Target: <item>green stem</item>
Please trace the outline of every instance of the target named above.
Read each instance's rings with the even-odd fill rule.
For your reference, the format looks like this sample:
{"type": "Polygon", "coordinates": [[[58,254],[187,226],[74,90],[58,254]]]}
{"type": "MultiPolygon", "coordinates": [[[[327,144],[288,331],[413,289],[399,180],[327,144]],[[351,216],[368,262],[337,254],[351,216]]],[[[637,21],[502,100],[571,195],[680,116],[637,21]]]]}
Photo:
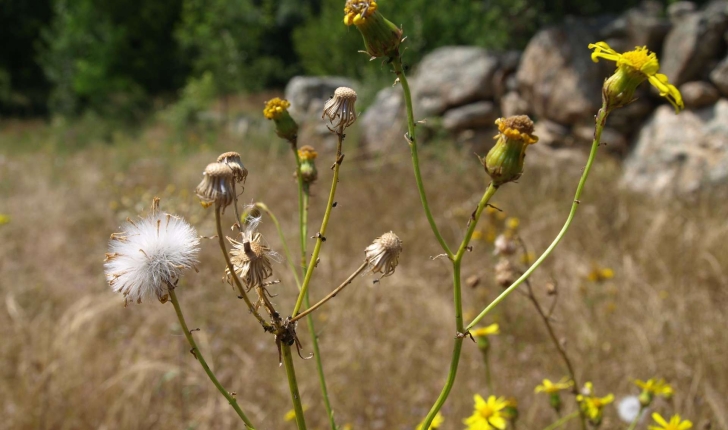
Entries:
{"type": "Polygon", "coordinates": [[[468,228],[459,248],[457,253],[452,260],[453,270],[453,284],[455,316],[456,328],[457,336],[456,336],[447,380],[438,398],[426,417],[423,422],[422,428],[428,429],[437,413],[441,408],[449,395],[455,380],[457,373],[462,346],[462,342],[466,335],[466,331],[463,327],[461,283],[461,264],[463,256],[467,248],[478,221],[484,209],[498,188],[491,183],[486,190],[481,199],[469,223],[468,228]]]}
{"type": "Polygon", "coordinates": [[[630,425],[627,430],[634,430],[636,427],[646,408],[641,406],[639,411],[637,415],[634,420],[630,423],[630,425]]]}
{"type": "Polygon", "coordinates": [[[354,278],[364,271],[369,265],[368,261],[364,261],[359,268],[354,271],[346,280],[326,296],[318,302],[311,307],[308,302],[308,297],[306,300],[306,310],[300,313],[291,319],[290,322],[294,322],[299,320],[305,316],[309,315],[318,308],[328,301],[333,298],[342,290],[352,282],[354,278]]]}
{"type": "Polygon", "coordinates": [[[186,323],[178,300],[175,291],[175,287],[168,284],[169,295],[184,334],[191,347],[191,352],[200,364],[207,375],[221,394],[225,397],[249,430],[255,428],[239,406],[234,396],[225,390],[207,364],[202,355],[186,323]]]}
{"type": "MultiPolygon", "coordinates": [[[[320,352],[319,348],[318,339],[316,332],[312,315],[308,314],[307,317],[307,322],[312,342],[312,346],[315,359],[316,362],[320,388],[321,389],[325,407],[329,421],[332,430],[336,430],[337,428],[334,418],[333,410],[330,401],[320,352]]],[[[308,310],[309,304],[309,298],[307,293],[305,299],[305,305],[308,310]]]]}
{"type": "Polygon", "coordinates": [[[596,118],[595,133],[590,153],[575,194],[570,212],[564,225],[552,243],[528,270],[483,310],[466,328],[470,329],[483,319],[489,312],[509,295],[529,277],[553,251],[562,239],[568,230],[573,220],[580,202],[580,198],[600,144],[600,138],[609,112],[608,112],[604,106],[600,109],[596,118]]]}
{"type": "Polygon", "coordinates": [[[308,289],[318,258],[322,244],[325,239],[326,230],[332,210],[337,187],[342,156],[341,152],[344,135],[342,129],[337,133],[338,139],[336,158],[333,168],[333,179],[325,211],[319,231],[316,238],[316,243],[308,265],[306,268],[306,272],[302,286],[291,316],[296,316],[303,304],[303,301],[308,289]]]}
{"type": "Polygon", "coordinates": [[[577,411],[563,417],[558,420],[545,428],[544,430],[553,430],[561,426],[567,422],[579,416],[579,412],[577,411]]]}
{"type": "Polygon", "coordinates": [[[288,246],[280,224],[277,218],[267,205],[261,202],[256,202],[254,206],[267,213],[273,222],[275,226],[283,247],[285,257],[288,263],[289,268],[293,274],[296,284],[300,286],[300,280],[298,276],[298,272],[293,264],[293,260],[288,246]]]}
{"type": "Polygon", "coordinates": [[[403,90],[406,107],[408,123],[408,132],[407,136],[411,152],[414,173],[421,202],[429,224],[440,245],[450,260],[454,256],[439,231],[429,206],[420,170],[415,130],[415,124],[411,94],[407,79],[405,75],[400,55],[396,56],[392,63],[403,90]]]}
{"type": "Polygon", "coordinates": [[[288,380],[291,397],[293,403],[296,416],[296,422],[299,430],[306,430],[306,426],[303,411],[302,405],[297,383],[291,352],[290,345],[284,343],[281,345],[282,349],[282,353],[288,380]]]}
{"type": "Polygon", "coordinates": [[[233,279],[241,298],[244,300],[250,311],[262,325],[267,332],[272,328],[261,316],[253,305],[243,287],[241,282],[236,273],[233,265],[228,254],[226,246],[224,242],[224,236],[222,231],[221,218],[221,208],[217,205],[215,210],[216,222],[216,226],[219,245],[224,256],[230,275],[233,279]]]}

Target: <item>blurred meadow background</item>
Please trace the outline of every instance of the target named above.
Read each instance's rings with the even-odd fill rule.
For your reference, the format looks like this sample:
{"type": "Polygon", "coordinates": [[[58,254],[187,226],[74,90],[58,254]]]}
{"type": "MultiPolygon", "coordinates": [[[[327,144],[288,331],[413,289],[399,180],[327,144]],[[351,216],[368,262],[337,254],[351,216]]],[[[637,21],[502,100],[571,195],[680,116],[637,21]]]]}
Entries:
{"type": "MultiPolygon", "coordinates": [[[[265,100],[286,95],[302,128],[299,145],[310,144],[318,149],[319,180],[313,187],[310,208],[311,232],[321,220],[331,178],[332,138],[321,130],[320,107],[339,82],[348,82],[360,94],[356,110],[364,114],[347,135],[336,206],[311,289],[312,301],[325,296],[362,262],[364,248],[380,234],[393,229],[405,243],[396,273],[376,284],[364,276],[314,314],[336,422],[351,429],[414,429],[436,399],[446,376],[454,334],[451,281],[448,262],[431,258],[440,252],[421,209],[402,127],[403,112],[390,91],[394,76],[386,62],[367,61],[359,33],[342,25],[342,0],[182,0],[130,1],[4,0],[0,2],[0,292],[0,393],[1,429],[202,429],[243,427],[190,354],[171,305],[151,301],[127,307],[106,283],[102,267],[109,237],[129,217],[145,214],[156,195],[163,210],[185,217],[204,237],[215,235],[214,213],[201,207],[194,191],[205,166],[226,150],[239,152],[249,173],[242,202],[264,201],[280,219],[291,248],[297,244],[297,203],[293,156],[261,114],[265,100]]],[[[725,186],[728,181],[728,69],[724,36],[728,28],[728,2],[553,1],[381,0],[379,9],[408,35],[404,57],[413,72],[418,114],[429,119],[423,127],[422,166],[431,207],[448,243],[457,244],[489,178],[472,152],[484,155],[492,142],[492,120],[500,114],[530,113],[543,140],[530,149],[523,178],[502,188],[491,202],[501,210],[483,216],[463,268],[465,321],[469,321],[503,290],[495,281],[494,236],[504,230],[507,217],[519,219],[519,233],[530,252],[540,255],[564,223],[586,156],[601,81],[611,69],[592,65],[586,44],[605,39],[616,45],[645,45],[659,53],[689,107],[676,118],[649,91],[618,116],[589,180],[575,222],[563,242],[531,279],[536,294],[546,307],[553,303],[546,286],[556,286],[554,326],[573,362],[579,381],[593,381],[598,394],[614,393],[617,401],[605,409],[603,429],[627,428],[614,407],[625,396],[639,394],[633,379],[664,378],[676,389],[671,401],[656,400],[649,410],[691,419],[697,429],[728,429],[728,209],[725,186]],[[484,59],[496,61],[484,84],[475,82],[475,93],[457,101],[427,88],[466,87],[472,78],[447,70],[484,59]],[[447,58],[457,52],[475,53],[476,61],[447,58]],[[534,74],[532,64],[542,65],[545,76],[534,74]]],[[[188,321],[208,362],[260,430],[296,428],[285,416],[291,408],[286,378],[275,346],[222,278],[225,269],[215,241],[203,240],[199,271],[183,278],[177,291],[188,321]]],[[[500,334],[489,339],[493,391],[487,385],[482,355],[474,343],[465,341],[458,378],[443,411],[443,429],[460,429],[472,410],[473,394],[513,397],[519,401],[519,429],[543,429],[557,418],[546,397],[533,391],[543,378],[558,380],[567,373],[529,299],[514,293],[483,322],[500,324],[500,334]]],[[[328,428],[313,360],[295,360],[309,428],[328,428]]],[[[291,309],[298,293],[286,264],[275,264],[275,304],[291,309]]],[[[273,224],[265,217],[261,231],[272,249],[283,252],[273,224]]],[[[298,331],[307,354],[311,343],[303,320],[298,331]]],[[[573,395],[564,395],[566,412],[574,411],[573,395]]]]}

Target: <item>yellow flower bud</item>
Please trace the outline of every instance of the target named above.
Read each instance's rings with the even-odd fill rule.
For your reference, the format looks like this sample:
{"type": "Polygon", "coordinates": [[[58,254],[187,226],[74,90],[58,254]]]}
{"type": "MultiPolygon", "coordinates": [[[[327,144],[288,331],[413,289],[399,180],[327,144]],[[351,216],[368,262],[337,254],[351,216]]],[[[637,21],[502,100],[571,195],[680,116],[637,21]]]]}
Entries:
{"type": "Polygon", "coordinates": [[[376,2],[369,0],[347,0],[344,11],[345,13],[344,22],[346,26],[355,25],[362,35],[365,44],[366,52],[372,57],[394,57],[399,55],[399,47],[402,37],[402,30],[395,25],[378,12],[376,2]]]}
{"type": "Polygon", "coordinates": [[[534,124],[528,116],[522,115],[505,118],[500,118],[496,120],[499,130],[499,134],[495,136],[496,144],[481,161],[496,187],[508,182],[516,180],[522,175],[525,152],[528,145],[536,143],[538,139],[533,133],[534,124]]]}
{"type": "Polygon", "coordinates": [[[276,128],[276,134],[280,137],[287,140],[292,143],[295,143],[297,138],[298,126],[289,113],[290,102],[279,98],[275,98],[267,102],[263,112],[266,118],[275,122],[276,128]]]}

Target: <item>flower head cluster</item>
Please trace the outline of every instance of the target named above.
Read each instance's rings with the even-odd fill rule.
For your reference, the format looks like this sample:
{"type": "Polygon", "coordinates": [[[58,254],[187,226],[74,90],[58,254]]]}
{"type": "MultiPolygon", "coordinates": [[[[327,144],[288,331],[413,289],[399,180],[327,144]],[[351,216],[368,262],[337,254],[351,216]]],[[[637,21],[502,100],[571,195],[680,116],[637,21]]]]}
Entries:
{"type": "Polygon", "coordinates": [[[290,104],[287,100],[281,99],[276,97],[268,101],[263,111],[265,117],[270,120],[273,120],[276,126],[276,134],[280,137],[287,140],[295,145],[297,139],[298,127],[297,123],[295,122],[288,111],[290,104]]]}
{"type": "Polygon", "coordinates": [[[583,390],[584,394],[577,395],[576,400],[579,402],[581,410],[585,413],[591,424],[598,427],[601,423],[603,415],[603,410],[606,405],[611,404],[614,400],[613,393],[603,397],[598,397],[594,395],[593,386],[591,382],[587,382],[583,390]]]}
{"type": "MultiPolygon", "coordinates": [[[[261,217],[248,218],[248,219],[241,234],[242,236],[240,241],[227,237],[233,248],[230,251],[230,259],[234,267],[236,274],[248,289],[255,287],[264,286],[265,280],[272,276],[273,272],[270,259],[277,261],[278,257],[277,253],[273,251],[263,242],[261,233],[257,232],[257,227],[261,221],[261,217]]],[[[226,268],[226,278],[232,285],[232,276],[226,268]]]]}
{"type": "Polygon", "coordinates": [[[150,215],[135,222],[127,219],[127,224],[123,226],[121,232],[112,234],[104,265],[107,280],[113,291],[123,294],[126,300],[141,303],[142,299],[154,297],[164,303],[167,299],[169,286],[175,284],[185,270],[193,267],[197,262],[199,239],[195,229],[182,219],[158,210],[159,200],[155,198],[150,215]]]}
{"type": "Polygon", "coordinates": [[[495,136],[496,144],[481,161],[486,171],[491,177],[495,186],[499,186],[505,183],[517,180],[522,174],[527,146],[538,142],[538,137],[534,135],[534,122],[527,116],[522,115],[506,118],[500,118],[495,121],[500,133],[495,136]]]}
{"type": "Polygon", "coordinates": [[[616,62],[617,68],[614,74],[605,81],[603,88],[603,96],[608,110],[624,106],[632,101],[636,87],[646,80],[658,90],[661,96],[667,99],[677,112],[685,107],[679,90],[673,85],[669,83],[667,76],[659,73],[659,62],[655,53],[650,51],[645,47],[637,47],[633,50],[621,54],[616,52],[606,42],[598,42],[587,47],[594,50],[590,57],[596,62],[601,58],[616,62]]]}
{"type": "Polygon", "coordinates": [[[383,277],[389,276],[393,274],[398,264],[399,256],[402,250],[402,241],[397,235],[390,231],[384,234],[375,240],[365,250],[365,259],[369,266],[372,273],[381,273],[383,277]]]}
{"type": "Polygon", "coordinates": [[[326,103],[323,111],[322,118],[327,117],[333,128],[332,131],[342,133],[344,129],[350,126],[356,121],[357,117],[355,107],[355,103],[357,99],[357,94],[353,89],[346,87],[338,87],[335,91],[333,96],[326,103]]]}
{"type": "Polygon", "coordinates": [[[659,424],[659,426],[649,426],[649,430],[687,430],[692,428],[693,426],[692,422],[688,420],[682,420],[679,414],[673,415],[668,423],[659,413],[653,413],[652,416],[653,420],[659,424]]]}
{"type": "Polygon", "coordinates": [[[497,398],[493,395],[489,396],[487,400],[483,399],[479,394],[474,395],[474,411],[472,415],[463,421],[467,426],[467,430],[490,430],[495,429],[502,430],[506,428],[507,424],[507,419],[503,411],[509,406],[509,402],[502,397],[497,398]]]}
{"type": "Polygon", "coordinates": [[[361,32],[365,45],[366,51],[372,58],[381,57],[394,57],[399,55],[399,47],[402,37],[402,30],[384,17],[378,10],[378,6],[376,2],[372,0],[347,0],[344,10],[344,23],[348,26],[354,25],[361,32]]]}

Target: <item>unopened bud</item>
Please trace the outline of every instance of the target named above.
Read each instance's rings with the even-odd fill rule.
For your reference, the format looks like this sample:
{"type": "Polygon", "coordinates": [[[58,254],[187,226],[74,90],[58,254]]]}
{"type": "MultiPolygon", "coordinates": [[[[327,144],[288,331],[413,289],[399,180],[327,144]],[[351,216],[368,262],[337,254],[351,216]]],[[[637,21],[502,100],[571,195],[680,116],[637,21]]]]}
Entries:
{"type": "Polygon", "coordinates": [[[270,120],[273,120],[276,126],[276,134],[280,137],[287,140],[295,145],[297,137],[298,125],[289,114],[288,109],[290,106],[290,102],[279,98],[275,98],[267,102],[263,112],[265,117],[270,120]]]}
{"type": "Polygon", "coordinates": [[[481,161],[496,187],[508,182],[517,180],[522,175],[526,150],[529,145],[538,142],[538,137],[533,135],[534,125],[528,116],[522,115],[505,118],[500,118],[496,120],[499,130],[499,134],[495,136],[496,144],[481,161]]]}
{"type": "Polygon", "coordinates": [[[366,52],[372,57],[394,57],[399,55],[399,47],[402,37],[402,30],[383,16],[378,10],[378,6],[376,2],[371,0],[347,0],[344,11],[345,13],[344,22],[347,26],[354,25],[361,33],[365,44],[366,52]]]}

